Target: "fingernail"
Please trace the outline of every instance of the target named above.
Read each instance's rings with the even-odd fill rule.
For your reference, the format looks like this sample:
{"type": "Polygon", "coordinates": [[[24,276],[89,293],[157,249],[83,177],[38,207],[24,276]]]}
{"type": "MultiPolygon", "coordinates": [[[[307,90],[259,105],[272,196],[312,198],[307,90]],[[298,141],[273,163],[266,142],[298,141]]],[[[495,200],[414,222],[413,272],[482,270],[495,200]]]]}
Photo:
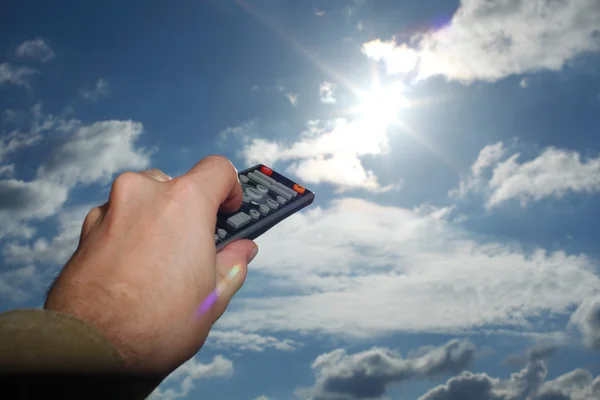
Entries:
{"type": "Polygon", "coordinates": [[[256,244],[252,251],[248,259],[248,263],[250,263],[256,256],[258,252],[258,247],[256,244]]]}

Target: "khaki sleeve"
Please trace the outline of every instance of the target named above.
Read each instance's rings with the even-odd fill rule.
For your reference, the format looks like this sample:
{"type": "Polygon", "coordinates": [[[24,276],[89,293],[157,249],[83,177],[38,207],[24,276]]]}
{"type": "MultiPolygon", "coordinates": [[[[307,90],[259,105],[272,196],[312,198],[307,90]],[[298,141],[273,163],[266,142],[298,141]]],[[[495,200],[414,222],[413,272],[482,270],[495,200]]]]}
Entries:
{"type": "Polygon", "coordinates": [[[146,399],[163,379],[153,376],[133,376],[125,372],[123,361],[114,347],[96,328],[71,316],[47,310],[35,309],[26,309],[0,313],[0,384],[3,398],[46,398],[53,397],[62,398],[146,399]],[[3,397],[7,390],[15,391],[16,397],[3,397]]]}

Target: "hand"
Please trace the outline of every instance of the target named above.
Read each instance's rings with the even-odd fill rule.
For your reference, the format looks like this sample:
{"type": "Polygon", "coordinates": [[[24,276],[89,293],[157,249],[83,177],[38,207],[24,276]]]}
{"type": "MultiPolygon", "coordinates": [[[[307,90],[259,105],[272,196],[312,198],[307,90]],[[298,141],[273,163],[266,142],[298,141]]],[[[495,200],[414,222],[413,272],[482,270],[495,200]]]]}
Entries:
{"type": "Polygon", "coordinates": [[[214,237],[217,211],[233,212],[241,207],[242,193],[235,168],[226,158],[211,156],[202,160],[183,176],[172,179],[156,169],[140,173],[126,172],[114,181],[108,202],[101,207],[92,209],[84,221],[78,247],[50,290],[44,308],[70,314],[97,327],[116,346],[131,372],[167,375],[191,357],[201,348],[212,326],[223,313],[234,294],[241,288],[246,276],[248,264],[258,249],[252,241],[242,240],[230,244],[216,256],[214,237]],[[197,311],[220,283],[225,286],[215,304],[204,313],[197,311]],[[229,283],[226,277],[233,266],[239,266],[239,272],[229,283]]]}

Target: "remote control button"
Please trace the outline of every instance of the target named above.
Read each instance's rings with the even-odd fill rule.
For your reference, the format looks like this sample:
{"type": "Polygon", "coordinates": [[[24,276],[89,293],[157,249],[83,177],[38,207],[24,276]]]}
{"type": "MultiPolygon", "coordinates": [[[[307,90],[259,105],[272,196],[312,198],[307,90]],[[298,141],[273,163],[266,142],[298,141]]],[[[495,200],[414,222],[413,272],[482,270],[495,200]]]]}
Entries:
{"type": "Polygon", "coordinates": [[[239,178],[240,182],[245,184],[248,183],[249,179],[248,177],[244,175],[240,175],[239,178]]]}
{"type": "Polygon", "coordinates": [[[261,172],[268,176],[271,176],[273,172],[274,171],[270,168],[265,166],[262,166],[260,169],[261,172]]]}
{"type": "Polygon", "coordinates": [[[247,187],[245,191],[248,196],[255,200],[258,200],[263,198],[264,194],[256,189],[251,187],[247,187]]]}
{"type": "Polygon", "coordinates": [[[251,221],[251,217],[245,213],[244,212],[240,212],[229,218],[227,220],[227,224],[233,228],[238,229],[246,225],[251,221]]]}
{"type": "Polygon", "coordinates": [[[243,203],[250,203],[252,199],[249,195],[245,194],[244,194],[242,199],[243,203]]]}
{"type": "Polygon", "coordinates": [[[218,228],[217,233],[218,237],[222,239],[226,237],[227,236],[227,232],[223,229],[218,228]]]}
{"type": "Polygon", "coordinates": [[[282,204],[282,205],[286,203],[288,201],[282,196],[277,196],[277,198],[276,199],[278,203],[282,204]]]}
{"type": "Polygon", "coordinates": [[[279,203],[278,202],[273,200],[269,198],[269,199],[266,200],[266,204],[271,208],[273,209],[277,209],[279,207],[279,203]]]}
{"type": "Polygon", "coordinates": [[[300,194],[303,194],[305,192],[305,188],[300,185],[296,184],[294,184],[293,187],[294,190],[300,194]]]}
{"type": "Polygon", "coordinates": [[[260,184],[259,183],[256,187],[258,190],[259,191],[265,194],[267,194],[269,190],[268,188],[260,184]]]}
{"type": "Polygon", "coordinates": [[[259,171],[257,171],[248,173],[248,177],[253,180],[267,187],[271,190],[284,197],[288,200],[292,199],[297,193],[293,191],[287,192],[284,185],[282,190],[281,186],[277,186],[278,182],[275,181],[271,178],[263,174],[259,171]]]}
{"type": "Polygon", "coordinates": [[[297,196],[298,193],[284,185],[279,182],[277,182],[273,185],[276,187],[285,192],[290,196],[293,198],[297,196]]]}
{"type": "Polygon", "coordinates": [[[214,236],[214,242],[217,243],[219,239],[219,237],[216,233],[214,236]]]}
{"type": "Polygon", "coordinates": [[[254,171],[252,173],[260,178],[262,178],[269,183],[272,184],[276,183],[277,181],[271,177],[265,174],[260,171],[254,171]]]}
{"type": "Polygon", "coordinates": [[[270,209],[267,205],[263,204],[262,203],[259,207],[259,210],[261,214],[266,215],[269,213],[270,209]]]}
{"type": "Polygon", "coordinates": [[[253,220],[258,220],[260,218],[260,214],[257,210],[253,209],[252,208],[249,212],[250,215],[253,220]]]}

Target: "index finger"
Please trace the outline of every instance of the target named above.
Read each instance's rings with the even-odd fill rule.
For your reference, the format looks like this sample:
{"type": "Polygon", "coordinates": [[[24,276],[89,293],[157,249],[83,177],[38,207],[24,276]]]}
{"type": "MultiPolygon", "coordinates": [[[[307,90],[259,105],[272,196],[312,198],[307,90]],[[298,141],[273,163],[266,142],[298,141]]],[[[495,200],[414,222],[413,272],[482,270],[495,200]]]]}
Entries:
{"type": "Polygon", "coordinates": [[[193,180],[207,196],[211,202],[215,210],[220,210],[224,212],[233,212],[239,209],[241,205],[243,194],[241,186],[239,182],[237,170],[229,160],[225,157],[213,155],[204,158],[193,167],[184,175],[180,178],[193,180]]]}

